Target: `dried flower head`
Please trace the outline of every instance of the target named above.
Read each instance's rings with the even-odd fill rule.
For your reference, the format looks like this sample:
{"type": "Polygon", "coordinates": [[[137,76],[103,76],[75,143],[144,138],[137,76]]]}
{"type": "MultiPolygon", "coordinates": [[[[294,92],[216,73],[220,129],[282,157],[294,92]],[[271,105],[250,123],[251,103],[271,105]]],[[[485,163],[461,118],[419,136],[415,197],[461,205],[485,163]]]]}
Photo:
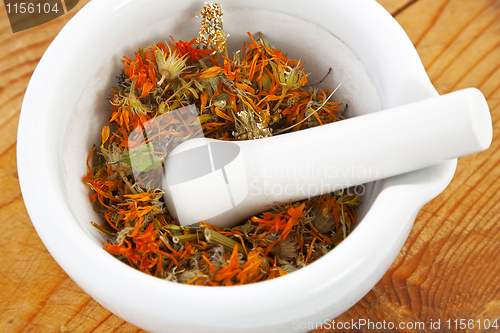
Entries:
{"type": "Polygon", "coordinates": [[[132,232],[133,232],[134,228],[130,226],[129,227],[125,227],[118,232],[117,235],[115,242],[115,244],[119,244],[119,245],[123,244],[123,243],[127,237],[129,237],[132,232]]]}
{"type": "Polygon", "coordinates": [[[280,242],[278,242],[275,246],[274,245],[270,251],[272,254],[277,256],[281,258],[292,258],[296,256],[297,254],[297,238],[295,235],[293,236],[288,237],[280,242]]]}
{"type": "Polygon", "coordinates": [[[118,144],[114,143],[110,145],[108,149],[103,148],[102,146],[101,153],[105,159],[108,164],[109,165],[113,165],[118,163],[123,162],[124,156],[126,152],[126,148],[121,148],[118,144]]]}
{"type": "Polygon", "coordinates": [[[168,55],[161,49],[157,46],[155,46],[154,51],[156,61],[158,68],[159,73],[161,74],[161,78],[158,83],[158,87],[162,84],[165,79],[170,80],[174,80],[178,78],[183,71],[187,68],[186,63],[187,55],[181,56],[176,52],[172,52],[168,44],[167,45],[169,50],[168,55]]]}
{"type": "Polygon", "coordinates": [[[327,233],[335,229],[335,222],[334,215],[325,208],[321,207],[318,207],[313,211],[314,217],[311,223],[312,223],[317,230],[322,233],[327,233]]]}
{"type": "Polygon", "coordinates": [[[114,95],[112,100],[110,101],[113,106],[120,107],[129,107],[129,110],[134,114],[146,114],[151,111],[150,109],[141,102],[138,96],[136,96],[135,88],[137,80],[138,79],[134,79],[130,87],[130,93],[118,93],[114,95]]]}
{"type": "Polygon", "coordinates": [[[293,90],[297,89],[303,86],[307,83],[307,76],[304,71],[300,69],[300,65],[293,67],[286,65],[282,65],[278,63],[277,65],[273,62],[271,62],[273,73],[278,80],[281,85],[293,90]]]}
{"type": "Polygon", "coordinates": [[[222,26],[223,18],[222,20],[223,10],[219,3],[205,3],[200,13],[202,20],[201,27],[197,38],[197,42],[199,43],[207,41],[208,46],[215,46],[220,53],[225,49],[225,45],[227,38],[222,26]]]}
{"type": "Polygon", "coordinates": [[[242,111],[238,113],[238,117],[235,117],[235,123],[236,131],[233,131],[233,136],[241,140],[249,140],[263,138],[272,136],[271,128],[267,127],[263,122],[259,122],[255,120],[254,115],[246,111],[242,111]]]}

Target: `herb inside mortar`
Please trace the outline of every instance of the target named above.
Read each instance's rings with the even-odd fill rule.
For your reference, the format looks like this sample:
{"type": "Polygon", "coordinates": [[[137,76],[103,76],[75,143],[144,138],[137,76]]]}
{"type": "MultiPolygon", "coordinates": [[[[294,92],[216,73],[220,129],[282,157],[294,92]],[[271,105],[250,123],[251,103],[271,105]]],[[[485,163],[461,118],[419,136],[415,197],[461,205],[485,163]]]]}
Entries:
{"type": "Polygon", "coordinates": [[[249,33],[249,41],[229,60],[226,47],[226,34],[222,28],[222,7],[217,3],[205,4],[201,12],[202,24],[198,37],[190,41],[175,41],[157,44],[137,51],[133,60],[125,56],[123,70],[112,93],[110,125],[102,127],[102,143],[91,152],[87,163],[89,172],[82,180],[93,189],[90,198],[95,210],[103,213],[103,222],[94,226],[110,239],[104,243],[105,250],[124,263],[153,276],[182,283],[209,286],[246,284],[275,278],[297,270],[325,255],[349,235],[356,221],[356,208],[361,198],[353,188],[297,202],[280,205],[242,222],[238,227],[222,229],[203,223],[198,227],[181,227],[165,208],[160,180],[164,159],[172,148],[184,141],[201,133],[189,133],[190,124],[201,126],[203,136],[221,140],[252,140],[342,120],[343,116],[338,103],[329,100],[331,96],[327,90],[306,86],[308,81],[301,62],[288,57],[260,36],[257,40],[249,33]],[[142,127],[156,117],[170,114],[171,120],[143,129],[148,132],[146,141],[142,136],[142,127]],[[198,113],[194,116],[181,108],[195,104],[198,113]],[[175,118],[172,111],[180,109],[184,118],[175,118]]]}

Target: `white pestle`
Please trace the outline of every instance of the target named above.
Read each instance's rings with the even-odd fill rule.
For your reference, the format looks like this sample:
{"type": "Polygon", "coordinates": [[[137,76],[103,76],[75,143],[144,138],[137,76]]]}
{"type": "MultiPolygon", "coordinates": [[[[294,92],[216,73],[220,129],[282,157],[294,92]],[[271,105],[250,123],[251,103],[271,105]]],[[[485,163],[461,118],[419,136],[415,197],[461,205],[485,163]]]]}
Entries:
{"type": "Polygon", "coordinates": [[[473,87],[441,96],[329,124],[282,135],[250,141],[222,141],[202,138],[189,140],[176,147],[166,158],[164,180],[165,199],[169,213],[178,218],[181,225],[188,225],[202,221],[220,227],[232,227],[249,217],[269,209],[276,205],[292,202],[439,164],[444,161],[479,152],[488,148],[492,140],[492,125],[488,105],[482,93],[473,87]]]}

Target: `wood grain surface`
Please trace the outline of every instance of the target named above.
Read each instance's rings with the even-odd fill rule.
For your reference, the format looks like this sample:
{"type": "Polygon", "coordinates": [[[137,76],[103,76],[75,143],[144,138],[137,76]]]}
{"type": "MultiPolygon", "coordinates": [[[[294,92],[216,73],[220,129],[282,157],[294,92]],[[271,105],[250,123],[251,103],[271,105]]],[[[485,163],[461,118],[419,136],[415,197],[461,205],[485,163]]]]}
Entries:
{"type": "MultiPolygon", "coordinates": [[[[335,321],[344,322],[364,320],[417,326],[422,321],[426,329],[409,328],[390,330],[368,328],[336,331],[365,332],[414,332],[431,331],[428,323],[440,320],[441,328],[432,332],[491,332],[500,330],[478,328],[478,321],[500,319],[500,151],[499,125],[500,111],[500,0],[378,0],[398,20],[412,40],[433,83],[441,94],[467,87],[478,87],[487,98],[491,110],[494,127],[494,137],[492,147],[485,152],[460,159],[455,177],[447,189],[421,210],[410,235],[399,255],[381,281],[359,302],[335,321]],[[475,328],[454,329],[454,320],[474,320],[475,328]],[[449,330],[443,323],[450,319],[453,327],[449,330]]],[[[77,7],[61,17],[37,27],[13,34],[10,27],[5,6],[0,5],[0,183],[2,193],[0,200],[0,332],[144,332],[107,311],[81,290],[54,261],[35,232],[24,206],[18,182],[16,163],[16,135],[23,95],[35,67],[47,47],[66,22],[88,1],[81,0],[77,7]]],[[[333,331],[328,329],[318,329],[317,333],[333,331]]]]}

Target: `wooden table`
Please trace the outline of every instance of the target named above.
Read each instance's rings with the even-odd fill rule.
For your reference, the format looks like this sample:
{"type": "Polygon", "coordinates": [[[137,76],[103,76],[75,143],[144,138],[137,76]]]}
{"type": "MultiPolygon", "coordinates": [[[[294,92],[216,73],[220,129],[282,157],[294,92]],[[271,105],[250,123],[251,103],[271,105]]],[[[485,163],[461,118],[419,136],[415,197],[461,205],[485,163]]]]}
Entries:
{"type": "MultiPolygon", "coordinates": [[[[374,323],[386,321],[397,324],[424,323],[428,332],[430,320],[441,321],[441,331],[458,331],[443,329],[448,319],[454,328],[455,320],[473,320],[476,328],[463,331],[479,332],[488,330],[478,328],[478,321],[500,319],[500,170],[499,134],[500,102],[500,0],[380,0],[379,2],[393,14],[407,32],[417,49],[432,81],[441,94],[471,86],[479,88],[488,99],[494,125],[494,140],[490,149],[480,154],[460,159],[455,177],[447,189],[420,211],[409,238],[391,268],[369,294],[336,320],[343,322],[363,319],[374,323]]],[[[73,282],[51,257],[36,233],[25,210],[18,183],[16,163],[16,140],[18,120],[24,92],[35,66],[54,37],[64,25],[88,0],[83,0],[75,9],[51,22],[15,34],[11,31],[4,6],[0,4],[0,182],[2,193],[0,199],[0,332],[137,332],[142,331],[110,313],[87,295],[73,282]]],[[[423,330],[408,328],[397,330],[403,332],[418,332],[423,330]]],[[[365,327],[351,331],[373,331],[365,327]]],[[[329,329],[317,330],[326,333],[329,329]]]]}

